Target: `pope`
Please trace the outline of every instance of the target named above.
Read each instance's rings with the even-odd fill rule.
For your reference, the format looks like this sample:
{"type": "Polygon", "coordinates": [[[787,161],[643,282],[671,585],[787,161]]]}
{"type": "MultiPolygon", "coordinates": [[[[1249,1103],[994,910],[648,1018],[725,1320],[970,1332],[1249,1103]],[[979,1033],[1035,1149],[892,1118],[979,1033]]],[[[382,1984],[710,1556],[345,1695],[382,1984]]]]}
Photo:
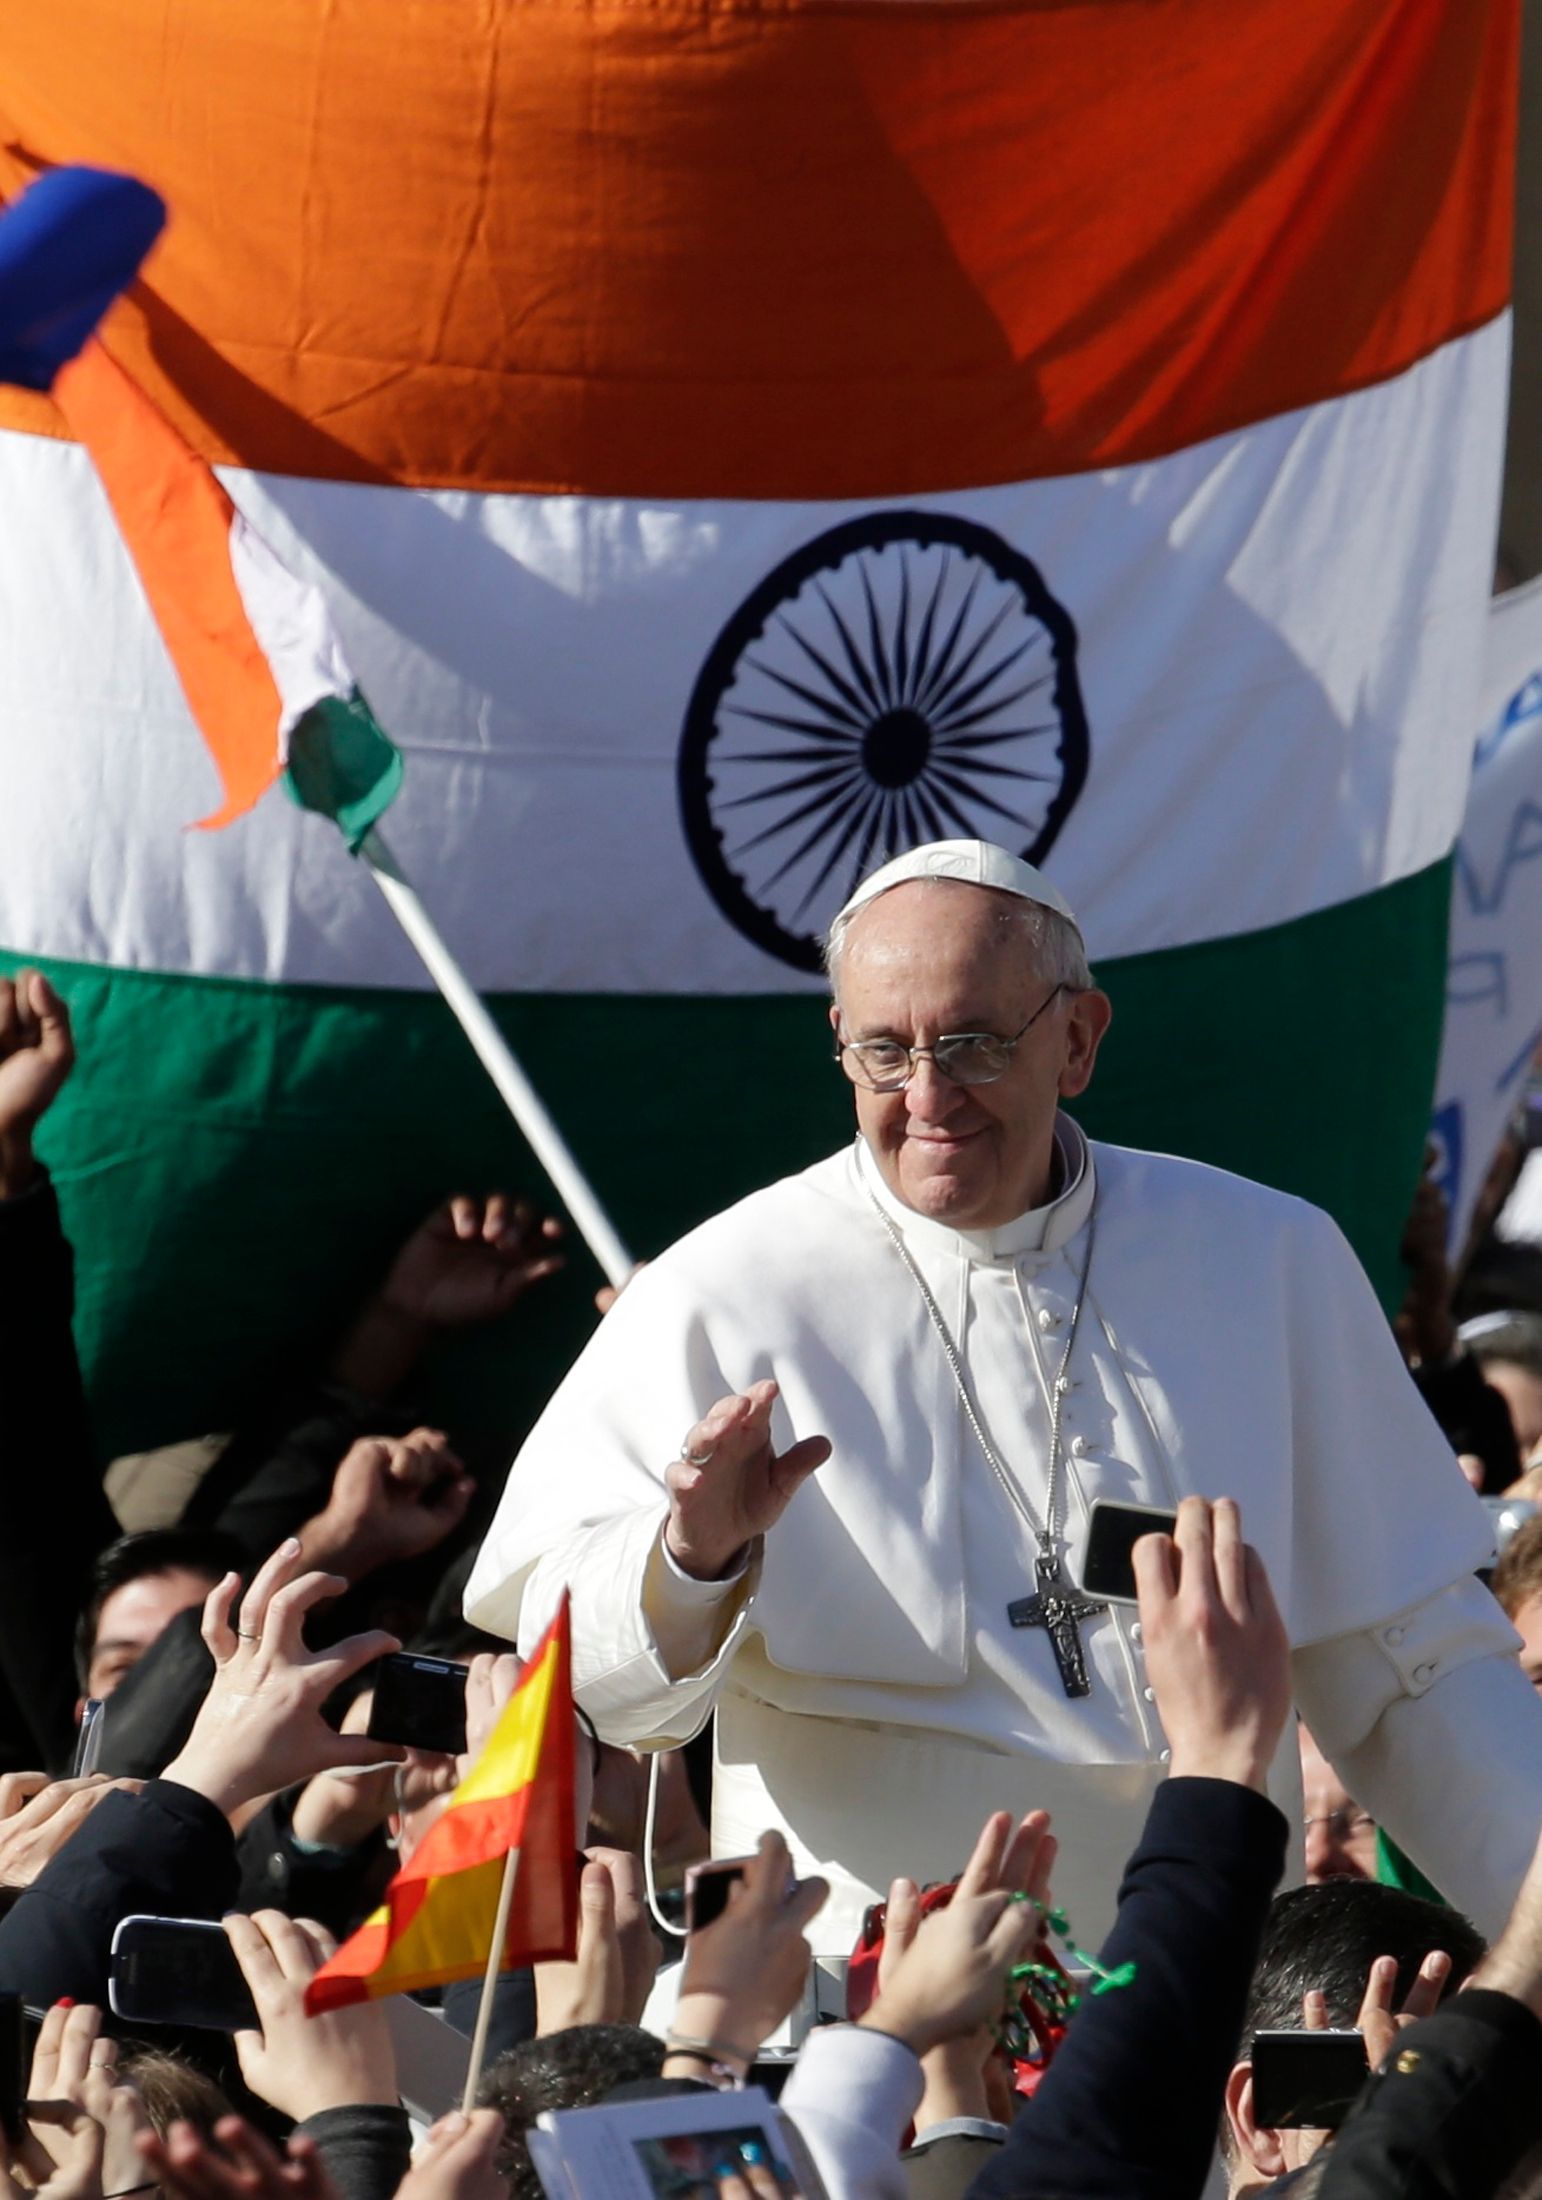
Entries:
{"type": "MultiPolygon", "coordinates": [[[[468,1587],[469,1617],[528,1646],[571,1584],[577,1693],[606,1739],[654,1749],[684,1741],[717,1709],[712,1839],[717,1854],[750,1853],[769,1824],[834,1890],[813,1931],[822,1950],[849,1952],[862,1909],[896,1875],[951,1877],[987,1809],[1044,1806],[1062,1838],[1057,1888],[1084,1943],[1095,1943],[1167,1754],[1134,1610],[1078,1593],[1090,1508],[1098,1499],[1173,1508],[1184,1495],[1238,1502],[1287,1616],[1297,1707],[1346,1784],[1441,1889],[1491,1934],[1507,1915],[1542,1825],[1542,1704],[1519,1671],[1515,1635],[1474,1572],[1492,1553],[1487,1519],[1411,1384],[1366,1278],[1330,1218],[1294,1198],[1190,1161],[1088,1142],[1059,1105],[1087,1088],[1110,1014],[1065,901],[1032,867],[987,842],[938,842],[891,862],[859,886],[830,931],[831,1028],[857,1112],[851,1147],[746,1199],[684,1237],[631,1284],[555,1394],[517,1460],[468,1587]]],[[[1290,1733],[1270,1779],[1275,1799],[1300,1824],[1299,1756],[1290,1733]]],[[[1236,1533],[1234,1505],[1217,1502],[1217,1534],[1236,1533]]]]}

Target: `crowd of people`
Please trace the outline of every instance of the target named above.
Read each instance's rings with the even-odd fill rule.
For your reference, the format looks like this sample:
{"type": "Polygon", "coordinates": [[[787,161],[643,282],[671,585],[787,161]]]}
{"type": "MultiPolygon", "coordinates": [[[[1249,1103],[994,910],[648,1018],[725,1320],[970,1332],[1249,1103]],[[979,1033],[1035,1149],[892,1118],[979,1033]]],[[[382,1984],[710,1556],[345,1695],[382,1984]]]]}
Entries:
{"type": "MultiPolygon", "coordinates": [[[[1527,1518],[1542,1448],[1542,1302],[1493,1304],[1481,1242],[1452,1262],[1434,1187],[1415,1195],[1398,1344],[1321,1218],[1281,1201],[1225,1225],[1253,1262],[1232,1332],[1207,1315],[1206,1353],[1268,1333],[1235,1386],[1238,1423],[1270,1458],[1265,1396],[1291,1421],[1274,1473],[1185,1460],[1220,1435],[1162,1359],[1163,1326],[1118,1278],[1143,1221],[1172,1269],[1202,1256],[1210,1174],[1086,1147],[1058,1109],[1090,1077],[1103,1017],[1069,914],[1027,868],[994,852],[878,873],[836,923],[832,1025],[862,1133],[849,1193],[812,1170],[814,1208],[738,1209],[651,1265],[606,1312],[501,1492],[468,1473],[450,1433],[413,1423],[411,1374],[437,1332],[508,1316],[560,1261],[554,1225],[506,1195],[450,1197],[405,1243],[325,1364],[246,1428],[119,1462],[103,1476],[71,1336],[71,1252],[34,1138],[77,1062],[67,1003],[35,972],[0,981],[0,1294],[7,1308],[10,1535],[0,1539],[0,1989],[27,2013],[23,2106],[8,2108],[0,2033],[0,2179],[58,2200],[498,2200],[542,2191],[528,2136],[543,2112],[766,2086],[831,2200],[1145,2200],[1276,2191],[1437,2197],[1542,2189],[1542,1769],[1542,1516],[1527,1518]],[[305,1986],[423,1841],[492,1730],[558,1585],[573,1587],[579,1922],[575,1955],[501,1976],[477,2108],[452,2108],[385,2001],[306,2015],[305,1986]],[[135,1916],[222,1921],[256,2019],[235,2029],[123,2020],[111,2007],[114,1935],[135,1916]],[[405,1646],[465,1667],[465,1752],[410,1749],[368,1733],[379,1660],[405,1646]],[[1134,1548],[1135,1602],[1080,1596],[1065,1554],[1098,1461],[1105,1490],[1167,1509],[1134,1548]],[[1342,2104],[1279,2111],[1254,2040],[1352,2034],[1362,2074],[1342,2104]],[[1335,1518],[1350,1547],[1331,1561],[1307,1512],[1360,1473],[1355,1430],[1381,1424],[1409,1477],[1405,1532],[1391,1471],[1335,1518]],[[850,1480],[852,1454],[911,1455],[919,1418],[932,1448],[914,1495],[930,1572],[917,1574],[904,1488],[884,1502],[850,1480]],[[710,1853],[743,1859],[719,1915],[682,1933],[681,1882],[710,1853]],[[996,1379],[1011,1321],[1048,1357],[1031,1426],[996,1379]],[[1022,1515],[998,1582],[1008,1627],[970,1618],[1013,1513],[1022,1515]],[[1511,1510],[1490,1596],[1483,1515],[1463,1479],[1511,1510]],[[952,1428],[978,1470],[951,1523],[930,1519],[955,1470],[952,1428]],[[882,1374],[866,1340],[893,1292],[901,1375],[882,1374]],[[1031,1503],[1013,1495],[1014,1445],[1041,1464],[1031,1503]],[[849,1271],[817,1235],[866,1230],[849,1271]],[[1331,1386],[1318,1474],[1310,1384],[1331,1386]],[[810,1308],[808,1270],[840,1313],[810,1308]]],[[[751,2140],[723,2140],[677,2186],[681,2200],[785,2200],[793,2174],[751,2140]]],[[[469,2041],[482,1989],[474,1979],[416,1996],[421,2023],[469,2041]]]]}

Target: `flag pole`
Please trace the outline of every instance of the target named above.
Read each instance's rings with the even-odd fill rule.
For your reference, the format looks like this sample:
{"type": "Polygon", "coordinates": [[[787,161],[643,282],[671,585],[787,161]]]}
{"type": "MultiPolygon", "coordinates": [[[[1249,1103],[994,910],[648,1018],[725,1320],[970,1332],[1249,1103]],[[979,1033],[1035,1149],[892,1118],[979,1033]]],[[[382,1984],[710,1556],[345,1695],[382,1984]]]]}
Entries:
{"type": "Polygon", "coordinates": [[[471,2044],[462,2109],[468,2117],[474,2107],[484,2061],[498,1978],[501,1971],[510,1913],[518,1875],[520,1851],[516,1847],[506,1853],[495,1923],[471,2044]]]}
{"type": "Polygon", "coordinates": [[[624,1285],[635,1264],[546,1108],[472,984],[466,977],[377,827],[369,829],[359,849],[398,922],[436,984],[611,1285],[624,1285]]]}

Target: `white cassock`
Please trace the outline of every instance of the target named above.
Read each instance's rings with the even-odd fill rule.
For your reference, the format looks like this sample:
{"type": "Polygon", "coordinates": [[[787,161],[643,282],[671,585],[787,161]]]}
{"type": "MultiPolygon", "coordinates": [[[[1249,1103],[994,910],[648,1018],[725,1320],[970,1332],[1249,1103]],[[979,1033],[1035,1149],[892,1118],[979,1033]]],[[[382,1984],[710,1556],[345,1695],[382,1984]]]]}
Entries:
{"type": "MultiPolygon", "coordinates": [[[[1062,1525],[1074,1576],[1094,1499],[1172,1506],[1186,1493],[1237,1497],[1288,1620],[1298,1707],[1349,1788],[1436,1883],[1490,1935],[1502,1924],[1542,1826],[1542,1704],[1518,1669],[1515,1633],[1472,1571],[1492,1557],[1488,1520],[1408,1378],[1365,1276],[1330,1218],[1293,1198],[1195,1163],[1087,1142],[1059,1118],[1060,1195],[1000,1231],[958,1232],[896,1202],[862,1143],[753,1195],[683,1238],[632,1282],[561,1385],[518,1457],[467,1589],[469,1618],[528,1647],[571,1586],[577,1691],[605,1738],[647,1747],[686,1740],[718,1706],[713,1851],[743,1854],[771,1824],[786,1831],[800,1869],[826,1872],[835,1893],[810,1933],[820,1951],[849,1954],[863,1909],[901,1871],[924,1880],[956,1873],[988,1809],[1050,1808],[1062,1840],[1055,1888],[1083,1942],[1096,1942],[1166,1757],[1133,1608],[1112,1606],[1082,1625],[1092,1693],[1068,1700],[1045,1631],[1010,1626],[1006,1607],[1034,1589],[1034,1539],[979,1451],[931,1316],[872,1202],[896,1223],[964,1356],[981,1421],[1036,1518],[1043,1518],[1050,1403],[1096,1215],[1090,1274],[1063,1409],[1062,1525]],[[826,1433],[835,1449],[732,1582],[689,1581],[663,1553],[664,1470],[710,1404],[766,1376],[781,1384],[773,1441],[826,1433]]],[[[1270,1785],[1290,1818],[1302,1816],[1294,1736],[1287,1733],[1270,1785]]]]}

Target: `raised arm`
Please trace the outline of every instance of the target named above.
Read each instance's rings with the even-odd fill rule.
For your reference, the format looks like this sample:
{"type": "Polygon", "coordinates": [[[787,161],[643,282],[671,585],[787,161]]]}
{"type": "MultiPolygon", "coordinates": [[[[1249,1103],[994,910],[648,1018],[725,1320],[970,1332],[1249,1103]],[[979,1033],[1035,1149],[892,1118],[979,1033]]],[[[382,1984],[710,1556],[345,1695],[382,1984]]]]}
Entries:
{"type": "Polygon", "coordinates": [[[142,1793],[111,1792],[0,1923],[0,1987],[46,2006],[63,1994],[104,2006],[110,1937],[119,1919],[132,1912],[217,1918],[233,1899],[237,1876],[230,1816],[257,1799],[329,1767],[370,1762],[393,1753],[389,1745],[337,1733],[321,1717],[322,1706],[336,1688],[397,1643],[380,1632],[356,1636],[318,1652],[308,1648],[301,1633],[306,1613],[342,1586],[336,1577],[300,1573],[299,1543],[291,1541],[269,1560],[244,1592],[233,1574],[213,1589],[204,1608],[204,1635],[215,1674],[182,1752],[142,1793]]]}
{"type": "Polygon", "coordinates": [[[41,974],[24,971],[0,981],[0,1303],[6,1310],[0,1342],[0,1394],[5,1400],[0,1489],[0,1771],[34,1767],[67,1769],[74,1727],[73,1625],[87,1592],[92,1559],[119,1531],[101,1486],[72,1334],[73,1259],[51,1183],[34,1156],[33,1137],[75,1065],[75,1049],[67,1006],[41,974]]]}
{"type": "Polygon", "coordinates": [[[1118,1916],[1100,1958],[1108,1971],[1134,1966],[1128,1983],[1084,1999],[1026,2117],[1019,2118],[1000,2154],[970,2188],[971,2200],[1009,2200],[1026,2192],[1057,2194],[1061,2200],[1198,2200],[1208,2175],[1224,2093],[1269,1900],[1283,1870],[1287,1825],[1266,1794],[1267,1772],[1291,1708],[1287,1641],[1262,1562],[1242,1540],[1236,1505],[1189,1498],[1180,1505],[1176,1536],[1142,1538],[1134,1557],[1150,1676],[1172,1753],[1171,1776],[1158,1791],[1120,1890],[1118,1916]]]}
{"type": "Polygon", "coordinates": [[[1475,2200],[1509,2188],[1510,2175],[1537,2145],[1536,2087],[1542,2068],[1542,1851],[1539,1846],[1500,1940],[1460,1992],[1423,2019],[1400,2031],[1330,2149],[1319,2190],[1320,2200],[1475,2200]]]}
{"type": "MultiPolygon", "coordinates": [[[[552,1616],[564,1587],[573,1592],[575,1688],[606,1741],[644,1745],[683,1741],[701,1728],[724,1678],[758,1583],[762,1547],[802,1484],[830,1454],[825,1437],[778,1431],[779,1386],[765,1378],[700,1410],[692,1391],[722,1383],[722,1375],[686,1322],[649,1350],[628,1341],[633,1327],[652,1334],[629,1293],[602,1326],[622,1343],[597,1339],[564,1384],[512,1472],[502,1508],[472,1574],[465,1607],[472,1622],[529,1647],[552,1616]]],[[[634,1288],[657,1298],[661,1288],[650,1274],[634,1288]]]]}

